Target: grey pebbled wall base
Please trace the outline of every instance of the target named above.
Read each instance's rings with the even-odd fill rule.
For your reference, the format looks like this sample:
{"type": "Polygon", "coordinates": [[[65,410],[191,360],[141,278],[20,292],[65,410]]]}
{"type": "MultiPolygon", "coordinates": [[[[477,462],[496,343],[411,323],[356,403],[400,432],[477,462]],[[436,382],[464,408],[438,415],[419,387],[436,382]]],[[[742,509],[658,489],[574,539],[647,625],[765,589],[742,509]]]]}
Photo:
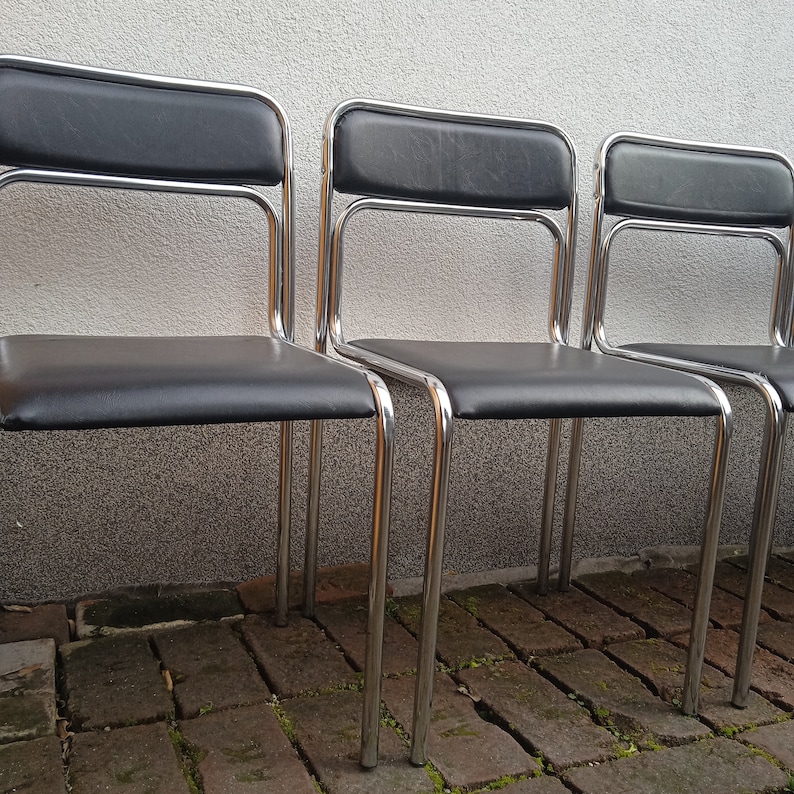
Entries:
{"type": "MultiPolygon", "coordinates": [[[[3,552],[0,556],[0,599],[10,601],[64,598],[128,584],[244,580],[275,571],[277,479],[277,426],[247,426],[140,430],[3,434],[4,485],[0,498],[3,552]]],[[[713,436],[713,420],[675,419],[657,420],[593,420],[587,423],[575,547],[575,557],[631,556],[648,545],[697,545],[702,521],[713,436]]],[[[444,568],[459,573],[536,565],[547,429],[544,422],[515,422],[459,422],[456,430],[444,568]]],[[[327,423],[319,563],[326,565],[368,560],[374,445],[374,422],[327,423]]],[[[418,391],[391,381],[398,423],[390,575],[397,580],[422,575],[432,447],[432,417],[429,400],[418,391]]],[[[749,391],[731,387],[728,392],[735,411],[736,429],[721,542],[743,544],[749,540],[762,422],[762,402],[749,391]]],[[[294,567],[302,567],[308,425],[297,424],[292,550],[294,567]]],[[[790,463],[783,475],[775,545],[794,545],[792,472],[790,463]]],[[[560,526],[562,494],[560,489],[556,524],[560,526]]]]}

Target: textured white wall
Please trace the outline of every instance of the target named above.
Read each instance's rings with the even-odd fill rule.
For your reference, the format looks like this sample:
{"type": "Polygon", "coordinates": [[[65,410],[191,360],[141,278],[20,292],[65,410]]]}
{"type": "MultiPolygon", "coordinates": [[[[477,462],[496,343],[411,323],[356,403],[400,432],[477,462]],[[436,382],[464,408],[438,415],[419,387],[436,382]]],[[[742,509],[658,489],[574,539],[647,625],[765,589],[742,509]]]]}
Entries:
{"type": "MultiPolygon", "coordinates": [[[[373,0],[370,4],[293,0],[289,3],[112,2],[0,0],[0,51],[146,72],[247,83],[269,91],[283,103],[293,123],[297,166],[297,323],[299,340],[310,343],[313,314],[322,123],[339,100],[361,95],[417,104],[546,119],[567,129],[579,149],[582,210],[574,320],[577,328],[589,242],[593,155],[602,137],[618,129],[773,147],[794,155],[794,31],[791,2],[712,2],[596,0],[589,2],[373,0]]],[[[8,552],[0,557],[0,597],[46,597],[141,581],[241,578],[273,569],[274,435],[268,428],[194,430],[17,436],[4,443],[5,486],[0,497],[0,523],[8,552]]],[[[4,264],[3,330],[188,333],[253,331],[264,326],[262,238],[252,210],[212,200],[13,187],[0,203],[0,249],[4,264]],[[86,222],[90,233],[73,231],[75,221],[86,222]]],[[[522,338],[526,328],[544,332],[547,288],[545,278],[527,272],[546,248],[542,237],[501,224],[469,224],[449,218],[431,230],[425,219],[358,221],[349,249],[351,335],[358,332],[522,338]],[[385,278],[367,260],[375,245],[385,245],[393,273],[385,278]]],[[[627,553],[657,542],[696,543],[711,430],[705,423],[593,422],[588,433],[577,554],[627,553]],[[601,475],[591,468],[603,451],[606,460],[601,475]]],[[[610,321],[621,342],[658,328],[658,337],[763,340],[770,295],[756,272],[770,262],[756,243],[732,253],[711,240],[683,249],[679,241],[647,238],[639,260],[616,259],[610,321]],[[687,278],[702,266],[704,276],[689,288],[660,287],[683,263],[687,278]]],[[[463,571],[533,562],[544,448],[543,425],[528,422],[508,429],[489,423],[461,424],[452,494],[448,567],[463,571]]],[[[367,424],[331,429],[323,562],[365,558],[370,453],[359,454],[367,424]]],[[[417,574],[421,567],[429,444],[420,437],[430,414],[422,397],[395,386],[400,425],[392,568],[395,575],[417,574]]],[[[733,389],[740,427],[725,524],[725,540],[746,541],[757,462],[759,402],[733,389]]],[[[787,475],[779,525],[779,540],[792,542],[787,475]]],[[[302,519],[303,471],[298,467],[295,517],[302,519]]]]}

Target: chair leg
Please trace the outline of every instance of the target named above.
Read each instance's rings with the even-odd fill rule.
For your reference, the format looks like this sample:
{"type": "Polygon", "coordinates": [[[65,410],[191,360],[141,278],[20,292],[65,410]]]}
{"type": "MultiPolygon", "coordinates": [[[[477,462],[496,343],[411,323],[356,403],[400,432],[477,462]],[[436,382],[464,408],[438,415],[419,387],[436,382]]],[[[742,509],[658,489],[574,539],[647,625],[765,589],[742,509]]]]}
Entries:
{"type": "Polygon", "coordinates": [[[550,423],[547,453],[546,469],[538,560],[537,593],[544,596],[548,591],[549,574],[556,489],[561,429],[561,419],[552,419],[550,423]]]}
{"type": "Polygon", "coordinates": [[[380,379],[371,379],[370,383],[379,407],[378,414],[379,419],[376,446],[376,459],[373,504],[373,522],[370,570],[367,639],[364,673],[362,732],[360,763],[363,767],[370,768],[377,766],[380,717],[383,645],[388,565],[388,552],[394,437],[394,419],[392,405],[388,392],[380,379]]]}
{"type": "Polygon", "coordinates": [[[563,592],[567,592],[570,588],[574,534],[583,436],[584,418],[576,418],[572,423],[566,492],[558,585],[558,589],[563,592]]]}
{"type": "Polygon", "coordinates": [[[313,618],[315,613],[316,581],[317,568],[319,521],[321,476],[323,433],[324,424],[322,420],[312,421],[311,428],[310,455],[309,460],[309,483],[307,504],[304,574],[303,579],[303,615],[307,618],[313,618]]]}
{"type": "Polygon", "coordinates": [[[751,672],[761,606],[767,559],[770,552],[782,469],[788,414],[783,411],[778,395],[766,388],[763,393],[767,399],[768,411],[762,451],[750,547],[747,586],[745,596],[732,699],[733,705],[742,708],[746,707],[749,694],[751,672]]]}
{"type": "Polygon", "coordinates": [[[714,574],[717,556],[724,498],[725,485],[732,433],[732,415],[730,406],[723,392],[719,390],[719,397],[722,403],[723,410],[718,420],[715,442],[707,508],[701,545],[700,561],[683,690],[682,709],[685,714],[697,715],[700,684],[704,659],[714,574]]]}
{"type": "Polygon", "coordinates": [[[414,701],[413,726],[410,760],[413,764],[423,765],[427,760],[428,738],[431,716],[434,672],[443,560],[444,538],[453,432],[452,412],[446,392],[431,388],[431,395],[434,401],[436,424],[432,496],[423,589],[423,606],[414,701]]]}
{"type": "Polygon", "coordinates": [[[292,422],[281,422],[280,449],[279,505],[278,516],[278,549],[276,579],[276,599],[275,622],[276,626],[286,626],[288,621],[289,593],[290,555],[291,488],[292,470],[292,422]]]}

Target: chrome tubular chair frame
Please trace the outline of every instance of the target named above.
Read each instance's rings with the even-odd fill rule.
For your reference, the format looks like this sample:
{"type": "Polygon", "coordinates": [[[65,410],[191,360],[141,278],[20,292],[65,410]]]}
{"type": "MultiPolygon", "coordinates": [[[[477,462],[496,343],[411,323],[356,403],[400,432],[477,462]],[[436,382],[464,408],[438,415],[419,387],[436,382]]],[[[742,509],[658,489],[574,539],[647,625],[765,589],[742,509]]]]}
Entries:
{"type": "MultiPolygon", "coordinates": [[[[596,157],[595,204],[591,265],[583,343],[588,347],[593,339],[604,353],[697,373],[726,382],[751,387],[761,395],[767,408],[750,545],[749,570],[732,701],[738,707],[746,706],[767,560],[770,554],[789,412],[780,389],[765,373],[763,363],[753,370],[741,368],[722,355],[718,346],[680,345],[651,344],[613,345],[607,334],[605,324],[605,298],[612,244],[621,233],[631,230],[758,239],[769,243],[776,259],[774,291],[769,322],[770,347],[784,350],[792,345],[792,289],[794,285],[794,167],[789,159],[775,151],[748,147],[720,145],[630,133],[617,133],[605,139],[596,157]],[[654,147],[674,155],[678,152],[734,158],[738,167],[762,164],[777,172],[770,203],[778,205],[769,210],[757,209],[757,217],[750,216],[750,207],[744,207],[749,223],[740,210],[719,204],[722,197],[710,196],[713,203],[706,209],[670,202],[664,209],[650,210],[634,213],[622,211],[620,206],[612,213],[605,204],[623,199],[611,195],[607,182],[610,175],[609,157],[615,146],[654,147]],[[607,228],[606,216],[622,218],[607,228]],[[784,238],[773,232],[770,228],[787,229],[784,238]]],[[[794,357],[787,359],[784,366],[794,369],[794,357]]],[[[737,206],[742,197],[735,187],[737,206]]],[[[733,348],[727,344],[722,350],[729,351],[733,348]]],[[[723,184],[726,194],[731,189],[723,184]]]]}
{"type": "MultiPolygon", "coordinates": [[[[37,81],[40,72],[44,81],[76,78],[63,91],[89,91],[101,84],[104,103],[133,119],[135,97],[118,99],[116,85],[140,88],[144,109],[174,99],[156,98],[150,88],[184,92],[186,104],[194,92],[205,102],[208,94],[259,102],[273,114],[275,122],[245,104],[236,119],[264,138],[249,140],[244,153],[216,151],[217,141],[199,138],[196,151],[180,143],[181,171],[174,179],[167,153],[144,154],[144,165],[125,166],[127,151],[115,152],[109,143],[100,152],[56,150],[56,168],[32,166],[26,161],[0,174],[0,187],[22,182],[220,196],[251,200],[265,212],[269,225],[269,328],[277,343],[273,373],[251,370],[266,385],[269,379],[288,394],[306,396],[312,387],[323,395],[301,407],[282,405],[279,396],[262,401],[264,406],[244,409],[257,415],[253,418],[225,417],[223,401],[202,409],[212,416],[205,421],[281,421],[279,483],[276,624],[287,623],[292,471],[292,419],[374,417],[377,423],[370,592],[372,618],[368,630],[366,666],[381,671],[384,602],[394,426],[391,398],[382,378],[354,363],[332,360],[294,344],[293,319],[294,269],[294,204],[292,146],[289,122],[280,105],[268,95],[253,88],[222,83],[154,76],[70,64],[19,56],[0,56],[0,91],[46,95],[52,86],[37,81]],[[281,185],[281,206],[277,209],[265,194],[247,184],[281,185]],[[226,183],[226,172],[239,174],[246,184],[226,183]],[[192,176],[203,169],[210,171],[211,180],[197,182],[192,176]],[[87,170],[69,168],[70,160],[88,162],[87,170]],[[152,177],[160,165],[170,178],[152,177]],[[104,171],[102,157],[116,164],[104,171]],[[339,397],[328,398],[338,384],[339,397]],[[228,154],[230,162],[214,162],[228,154]],[[201,169],[192,162],[204,158],[201,169]],[[270,145],[271,151],[261,153],[259,149],[270,145]],[[160,160],[153,166],[146,159],[160,160]]],[[[0,155],[18,150],[13,124],[4,127],[2,115],[10,112],[7,104],[0,103],[0,155]]],[[[137,416],[104,424],[93,423],[85,426],[138,426],[150,424],[199,424],[174,415],[161,422],[149,422],[137,416]]],[[[362,737],[377,736],[379,713],[379,691],[373,708],[366,710],[362,737]]],[[[310,504],[319,505],[320,476],[311,478],[310,504]]],[[[46,142],[32,154],[19,155],[20,159],[47,159],[46,142]]],[[[318,470],[320,449],[313,445],[309,466],[318,470]]],[[[316,520],[306,526],[316,542],[316,520]]],[[[217,121],[218,107],[213,105],[207,116],[217,121]]],[[[313,583],[313,571],[303,573],[313,583]]],[[[226,122],[212,131],[219,135],[226,122]]]]}
{"type": "MultiPolygon", "coordinates": [[[[551,342],[538,345],[556,355],[568,350],[566,367],[611,365],[607,358],[568,346],[568,330],[571,302],[572,254],[575,247],[577,200],[576,158],[573,145],[561,129],[542,122],[434,110],[356,98],[338,106],[327,119],[323,152],[324,181],[321,207],[317,349],[324,350],[329,339],[336,351],[388,375],[428,390],[435,414],[435,440],[419,653],[412,734],[411,760],[419,765],[426,761],[432,694],[449,474],[455,415],[465,418],[549,418],[550,426],[540,539],[538,584],[541,593],[547,590],[561,421],[572,416],[620,416],[622,405],[615,409],[608,394],[616,395],[612,374],[649,395],[655,387],[644,380],[662,378],[668,399],[673,388],[659,368],[643,367],[593,373],[594,382],[602,390],[596,404],[570,406],[560,388],[544,397],[556,405],[531,414],[525,405],[513,412],[490,405],[478,414],[476,408],[456,411],[453,393],[434,367],[409,364],[384,349],[386,340],[346,341],[342,319],[343,249],[347,223],[361,211],[398,211],[537,222],[549,231],[553,244],[551,301],[547,328],[551,342]],[[540,187],[531,184],[533,174],[521,173],[521,199],[511,194],[512,185],[487,187],[496,198],[490,203],[462,178],[467,187],[430,187],[426,195],[412,183],[400,189],[398,172],[436,156],[438,170],[457,167],[445,160],[442,141],[452,137],[471,162],[482,143],[473,132],[467,140],[466,125],[528,131],[537,137],[522,137],[516,157],[530,159],[531,146],[555,145],[543,186],[556,178],[557,194],[538,198],[540,187]],[[376,158],[394,158],[381,182],[377,167],[364,156],[356,163],[355,137],[369,134],[378,142],[376,158]],[[365,197],[351,200],[334,218],[333,197],[341,192],[365,197]],[[337,141],[338,129],[349,114],[355,114],[347,142],[337,141]],[[414,126],[401,140],[395,132],[403,116],[414,126]],[[379,123],[393,138],[385,140],[371,132],[379,123]],[[565,228],[545,209],[565,212],[565,228]],[[444,135],[430,127],[438,123],[451,123],[444,135]],[[453,200],[460,195],[471,202],[453,200]]],[[[730,407],[721,390],[705,378],[674,376],[675,386],[698,392],[696,413],[719,418],[704,542],[703,568],[688,663],[684,706],[692,714],[696,708],[720,518],[731,423],[730,407]]],[[[675,407],[661,398],[642,415],[681,413],[677,396],[672,398],[675,407]]],[[[566,497],[566,527],[573,529],[576,475],[566,497]]],[[[377,744],[366,748],[361,761],[367,767],[377,763],[377,744]]],[[[518,399],[536,406],[543,398],[523,396],[518,399]]],[[[504,164],[493,178],[505,179],[504,164]]],[[[500,163],[514,161],[500,151],[500,163]]],[[[457,185],[452,172],[449,182],[457,185]]]]}

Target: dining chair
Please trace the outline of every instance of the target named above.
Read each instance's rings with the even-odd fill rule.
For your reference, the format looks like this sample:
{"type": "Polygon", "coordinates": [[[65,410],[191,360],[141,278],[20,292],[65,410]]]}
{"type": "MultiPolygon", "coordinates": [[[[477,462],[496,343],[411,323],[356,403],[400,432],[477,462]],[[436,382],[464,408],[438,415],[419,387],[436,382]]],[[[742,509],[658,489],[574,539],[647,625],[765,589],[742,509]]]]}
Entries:
{"type": "MultiPolygon", "coordinates": [[[[252,202],[261,212],[269,243],[261,253],[268,289],[269,333],[235,336],[105,336],[38,334],[5,335],[0,340],[0,427],[7,431],[77,430],[226,423],[281,422],[280,443],[276,624],[287,623],[292,472],[293,420],[374,419],[377,427],[370,588],[372,602],[368,631],[366,669],[380,673],[394,426],[390,396],[381,378],[358,366],[322,355],[293,342],[294,216],[293,158],[290,127],[285,112],[275,99],[257,89],[231,84],[145,75],[18,56],[0,56],[0,165],[0,189],[26,182],[29,190],[36,184],[187,194],[252,202]]],[[[320,476],[311,481],[306,542],[317,545],[320,476]]],[[[374,701],[365,694],[364,741],[378,732],[379,690],[374,701]]],[[[313,592],[314,570],[304,572],[308,589],[313,592]]],[[[161,262],[149,263],[150,272],[160,272],[161,262]]]]}
{"type": "MultiPolygon", "coordinates": [[[[786,156],[768,149],[724,145],[621,132],[608,136],[596,155],[595,209],[591,259],[592,289],[590,336],[602,351],[622,358],[674,367],[754,389],[765,402],[765,424],[750,544],[748,576],[732,700],[739,708],[747,704],[767,558],[770,554],[783,462],[786,430],[794,403],[794,350],[792,346],[792,258],[794,251],[794,166],[786,156]],[[773,298],[768,322],[769,344],[737,344],[730,339],[718,344],[705,344],[697,338],[686,344],[644,341],[615,345],[606,332],[606,294],[610,257],[616,239],[621,238],[622,257],[641,255],[638,243],[647,232],[757,240],[770,245],[773,298]]],[[[685,285],[693,279],[693,261],[680,261],[675,278],[685,285]]],[[[753,262],[759,286],[765,276],[759,262],[753,262]]],[[[709,284],[717,292],[721,286],[709,284]]]]}
{"type": "MultiPolygon", "coordinates": [[[[720,521],[731,424],[731,408],[722,390],[706,378],[604,355],[569,344],[569,322],[578,201],[576,157],[572,141],[559,127],[545,122],[431,109],[356,98],[336,106],[325,125],[319,254],[320,285],[327,285],[328,302],[318,310],[317,348],[323,351],[328,343],[338,353],[386,375],[428,390],[435,417],[434,453],[410,760],[417,764],[425,763],[430,718],[451,453],[456,419],[547,419],[550,425],[539,550],[539,591],[547,591],[561,421],[579,417],[668,416],[715,416],[716,436],[683,703],[686,713],[696,711],[720,521]],[[549,250],[533,254],[532,262],[544,259],[552,271],[546,341],[505,341],[414,339],[392,337],[347,339],[342,319],[344,246],[350,221],[362,213],[410,213],[434,216],[461,216],[538,225],[549,234],[549,250]]],[[[377,745],[363,748],[362,763],[368,767],[377,764],[377,745]]],[[[500,268],[483,264],[483,278],[500,279],[500,268]]],[[[387,257],[377,260],[377,272],[387,273],[392,264],[387,257]]],[[[575,494],[568,493],[566,503],[575,505],[575,494]]],[[[444,261],[432,261],[432,268],[442,268],[444,261]]]]}

